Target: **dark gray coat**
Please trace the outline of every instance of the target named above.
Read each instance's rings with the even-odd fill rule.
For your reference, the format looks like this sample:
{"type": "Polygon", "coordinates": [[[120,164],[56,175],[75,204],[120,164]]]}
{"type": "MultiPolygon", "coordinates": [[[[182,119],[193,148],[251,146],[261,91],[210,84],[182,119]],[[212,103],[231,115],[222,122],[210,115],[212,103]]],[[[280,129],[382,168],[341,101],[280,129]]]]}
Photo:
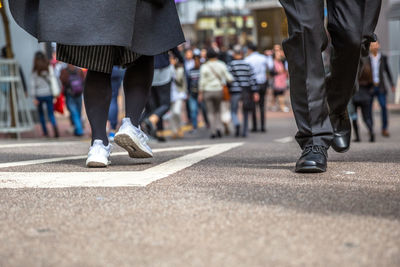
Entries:
{"type": "Polygon", "coordinates": [[[163,4],[152,3],[155,0],[120,0],[114,1],[104,0],[9,0],[10,9],[14,18],[19,25],[42,42],[53,42],[70,45],[111,45],[129,47],[135,52],[145,55],[156,55],[177,46],[185,41],[174,1],[170,0],[164,0],[163,4]]]}

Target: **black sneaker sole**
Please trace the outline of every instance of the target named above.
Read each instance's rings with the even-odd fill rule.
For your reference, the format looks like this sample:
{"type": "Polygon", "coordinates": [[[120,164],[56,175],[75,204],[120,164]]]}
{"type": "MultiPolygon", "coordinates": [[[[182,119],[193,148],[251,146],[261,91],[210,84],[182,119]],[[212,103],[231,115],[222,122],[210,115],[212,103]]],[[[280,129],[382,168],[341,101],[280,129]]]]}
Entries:
{"type": "Polygon", "coordinates": [[[297,167],[296,165],[296,169],[295,172],[298,173],[321,173],[326,172],[326,166],[325,168],[323,167],[311,166],[297,167]]]}

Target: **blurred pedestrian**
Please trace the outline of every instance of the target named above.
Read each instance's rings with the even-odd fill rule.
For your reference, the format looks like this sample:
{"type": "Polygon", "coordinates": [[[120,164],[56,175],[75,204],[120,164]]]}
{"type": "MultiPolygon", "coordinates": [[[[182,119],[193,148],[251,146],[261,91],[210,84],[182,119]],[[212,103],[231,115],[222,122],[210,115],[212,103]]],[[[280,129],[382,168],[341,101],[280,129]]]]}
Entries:
{"type": "Polygon", "coordinates": [[[288,74],[287,70],[285,67],[285,63],[283,54],[280,49],[276,49],[274,53],[274,60],[272,73],[273,73],[272,87],[273,91],[273,109],[276,105],[277,100],[278,102],[278,108],[275,110],[279,110],[283,112],[289,112],[289,108],[287,107],[285,102],[286,100],[286,92],[288,88],[288,82],[287,84],[288,74]]]}
{"type": "Polygon", "coordinates": [[[358,124],[358,110],[360,107],[361,111],[363,120],[368,130],[370,137],[370,142],[375,142],[375,137],[373,127],[372,111],[370,106],[371,104],[372,95],[371,94],[373,90],[373,81],[371,64],[368,64],[368,57],[364,59],[363,67],[360,72],[358,80],[358,89],[352,98],[348,107],[350,118],[352,121],[355,137],[354,141],[359,142],[361,141],[358,124]]]}
{"type": "Polygon", "coordinates": [[[106,127],[112,94],[111,85],[111,75],[113,66],[123,66],[127,68],[124,80],[126,118],[122,120],[122,125],[115,136],[115,142],[128,151],[131,158],[153,157],[153,153],[147,143],[147,138],[139,127],[139,121],[144,107],[147,101],[154,71],[154,56],[170,49],[184,42],[184,38],[174,0],[168,0],[163,1],[155,0],[138,1],[138,0],[104,1],[100,4],[93,0],[80,1],[76,0],[66,1],[36,1],[33,6],[30,0],[19,1],[10,1],[10,9],[19,25],[42,41],[51,41],[57,43],[57,56],[59,60],[88,69],[84,91],[84,100],[87,114],[92,130],[92,145],[89,151],[86,163],[87,167],[107,167],[110,163],[109,158],[111,150],[107,134],[106,127]],[[96,12],[92,12],[95,6],[96,12]]]}
{"type": "Polygon", "coordinates": [[[201,48],[200,60],[201,64],[204,64],[207,60],[207,49],[203,48],[202,50],[201,48]]]}
{"type": "Polygon", "coordinates": [[[199,108],[202,112],[204,121],[208,129],[209,125],[208,117],[204,102],[199,102],[198,98],[199,94],[199,85],[201,61],[200,55],[195,55],[194,58],[195,63],[194,68],[189,71],[188,88],[188,95],[189,93],[188,99],[190,114],[190,116],[193,128],[193,132],[197,131],[198,125],[198,114],[199,108]]]}
{"type": "Polygon", "coordinates": [[[231,84],[230,88],[231,100],[231,105],[232,121],[234,125],[235,129],[235,136],[238,137],[240,136],[245,137],[247,136],[248,126],[248,121],[249,113],[253,111],[255,107],[255,102],[259,101],[258,88],[254,73],[252,67],[247,63],[243,59],[243,49],[239,46],[235,46],[234,49],[233,59],[229,65],[229,70],[233,76],[234,80],[231,84]],[[242,102],[243,117],[242,130],[241,129],[241,124],[237,113],[238,113],[240,102],[242,102]]]}
{"type": "Polygon", "coordinates": [[[327,27],[332,41],[332,53],[329,76],[325,78],[325,71],[321,51],[324,51],[328,43],[328,39],[324,25],[324,15],[325,1],[302,1],[280,0],[288,18],[289,38],[285,40],[283,45],[289,65],[291,101],[298,129],[296,139],[303,151],[296,164],[296,172],[325,172],[327,167],[327,151],[331,145],[335,151],[342,153],[349,150],[351,138],[351,124],[347,109],[347,105],[353,94],[359,66],[362,45],[371,42],[375,37],[373,33],[376,25],[380,10],[380,0],[365,0],[361,1],[349,0],[326,0],[328,17],[329,17],[327,27]],[[376,7],[368,10],[368,2],[374,3],[376,7]]]}
{"type": "Polygon", "coordinates": [[[125,70],[119,66],[114,66],[111,75],[111,85],[112,93],[111,100],[108,117],[110,128],[108,135],[108,137],[109,141],[113,142],[114,140],[117,129],[118,123],[119,112],[118,99],[119,93],[123,79],[125,74],[125,70]]]}
{"type": "Polygon", "coordinates": [[[208,61],[200,67],[199,94],[199,100],[205,102],[207,109],[211,131],[211,138],[222,137],[222,131],[223,127],[221,119],[221,104],[223,100],[223,87],[228,83],[233,82],[233,76],[229,72],[225,63],[219,60],[217,52],[213,49],[209,49],[207,52],[208,61]]]}
{"type": "Polygon", "coordinates": [[[51,67],[49,61],[46,56],[43,52],[37,52],[34,57],[33,70],[31,77],[31,84],[29,92],[29,95],[34,99],[34,103],[37,107],[38,112],[41,125],[44,136],[49,137],[44,111],[45,107],[47,111],[47,116],[51,123],[53,128],[54,133],[54,137],[59,138],[59,130],[55,119],[53,99],[59,95],[54,95],[54,91],[60,91],[60,89],[53,87],[58,85],[58,82],[53,82],[56,78],[50,69],[51,67]]]}
{"type": "MultiPolygon", "coordinates": [[[[149,133],[160,142],[164,142],[167,140],[161,134],[164,128],[163,121],[163,116],[169,111],[171,103],[171,85],[173,77],[172,76],[170,60],[168,51],[155,56],[155,67],[150,96],[150,98],[146,106],[145,112],[143,116],[143,120],[149,133]]],[[[174,56],[176,56],[182,62],[184,62],[183,58],[177,48],[174,48],[170,50],[174,56]]]]}
{"type": "Polygon", "coordinates": [[[371,43],[370,47],[370,51],[369,62],[366,63],[370,65],[372,72],[372,82],[373,80],[372,96],[370,106],[371,112],[372,114],[373,102],[374,98],[376,97],[379,103],[381,110],[381,118],[382,122],[381,131],[382,136],[386,137],[390,136],[388,129],[388,123],[387,100],[387,94],[390,89],[394,94],[395,90],[395,84],[389,67],[388,62],[387,56],[380,52],[380,46],[379,41],[371,43]]]}
{"type": "Polygon", "coordinates": [[[181,118],[185,100],[187,98],[186,87],[186,82],[185,71],[183,65],[183,63],[178,61],[174,56],[170,56],[171,64],[171,70],[173,73],[173,79],[171,87],[171,117],[170,121],[172,133],[174,139],[179,138],[184,138],[184,133],[181,128],[182,124],[181,118]]]}
{"type": "Polygon", "coordinates": [[[70,114],[70,119],[74,126],[74,136],[82,136],[84,133],[82,123],[82,115],[81,117],[82,110],[82,96],[84,88],[84,82],[85,76],[82,70],[70,64],[68,64],[66,68],[62,69],[60,73],[60,79],[63,86],[63,90],[65,97],[67,108],[70,114]]]}
{"type": "Polygon", "coordinates": [[[185,59],[184,66],[185,64],[185,69],[188,73],[193,67],[194,69],[194,54],[192,49],[187,49],[185,52],[185,59]]]}
{"type": "MultiPolygon", "coordinates": [[[[257,47],[253,43],[249,43],[247,47],[248,54],[245,60],[253,69],[256,79],[258,87],[258,91],[260,98],[258,105],[260,112],[261,132],[266,132],[266,116],[265,112],[266,106],[265,106],[267,87],[267,71],[272,67],[272,63],[266,56],[261,54],[257,51],[257,47]]],[[[257,109],[254,109],[252,116],[253,118],[252,132],[258,132],[257,113],[257,109]]]]}

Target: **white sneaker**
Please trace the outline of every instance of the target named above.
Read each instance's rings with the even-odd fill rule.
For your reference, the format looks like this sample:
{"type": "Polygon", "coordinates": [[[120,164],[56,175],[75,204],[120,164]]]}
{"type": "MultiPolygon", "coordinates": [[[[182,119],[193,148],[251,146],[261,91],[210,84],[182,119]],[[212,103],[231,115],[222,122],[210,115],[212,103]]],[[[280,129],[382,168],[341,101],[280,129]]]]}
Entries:
{"type": "Polygon", "coordinates": [[[130,158],[150,158],[154,156],[151,149],[147,143],[149,139],[146,135],[141,129],[134,126],[131,122],[130,118],[125,118],[122,120],[122,124],[119,130],[115,135],[114,142],[123,148],[128,151],[130,158]]]}
{"type": "Polygon", "coordinates": [[[87,167],[92,167],[96,168],[97,167],[107,167],[111,162],[109,159],[112,147],[110,143],[107,147],[105,146],[104,145],[102,140],[95,139],[97,140],[94,140],[93,145],[90,147],[86,164],[87,167]]]}

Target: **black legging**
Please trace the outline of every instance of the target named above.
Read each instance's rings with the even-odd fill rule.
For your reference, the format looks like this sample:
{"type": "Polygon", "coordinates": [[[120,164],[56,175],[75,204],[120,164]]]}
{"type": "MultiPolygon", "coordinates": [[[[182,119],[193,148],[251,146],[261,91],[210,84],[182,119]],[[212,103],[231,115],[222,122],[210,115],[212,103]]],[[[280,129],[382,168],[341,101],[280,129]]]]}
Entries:
{"type": "MultiPolygon", "coordinates": [[[[111,85],[111,74],[104,73],[93,71],[88,71],[86,79],[84,94],[84,101],[87,115],[92,131],[92,142],[97,139],[101,139],[106,147],[109,143],[107,138],[106,127],[111,99],[112,94],[111,85]]],[[[141,56],[138,60],[127,68],[124,80],[125,106],[126,116],[131,119],[133,125],[138,126],[140,117],[147,102],[153,77],[154,67],[154,56],[141,56]]]]}
{"type": "Polygon", "coordinates": [[[371,105],[372,101],[371,100],[372,98],[370,94],[370,88],[361,86],[359,90],[353,98],[353,103],[355,107],[356,113],[360,107],[361,111],[363,120],[370,134],[373,134],[373,124],[372,109],[371,105]]]}

